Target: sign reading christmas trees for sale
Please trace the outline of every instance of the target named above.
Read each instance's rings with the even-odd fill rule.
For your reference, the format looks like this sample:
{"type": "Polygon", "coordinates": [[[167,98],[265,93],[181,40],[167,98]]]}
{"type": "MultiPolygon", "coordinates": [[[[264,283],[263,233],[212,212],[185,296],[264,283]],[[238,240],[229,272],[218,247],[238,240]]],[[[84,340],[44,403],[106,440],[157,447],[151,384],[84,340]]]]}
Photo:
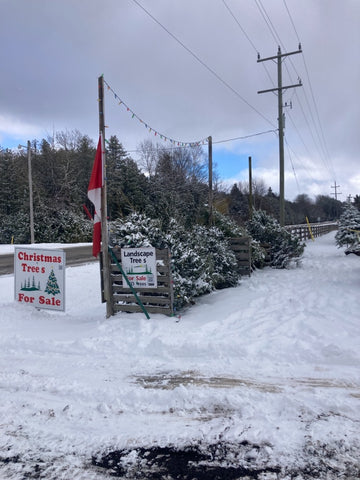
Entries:
{"type": "MultiPolygon", "coordinates": [[[[140,248],[125,248],[121,249],[121,257],[122,267],[131,285],[135,288],[157,288],[156,250],[152,247],[144,247],[140,248]]],[[[123,278],[123,287],[128,288],[128,285],[125,278],[123,278]]]]}
{"type": "Polygon", "coordinates": [[[16,247],[14,255],[15,289],[15,300],[26,305],[30,305],[39,308],[65,311],[65,252],[62,250],[54,250],[16,247]]]}

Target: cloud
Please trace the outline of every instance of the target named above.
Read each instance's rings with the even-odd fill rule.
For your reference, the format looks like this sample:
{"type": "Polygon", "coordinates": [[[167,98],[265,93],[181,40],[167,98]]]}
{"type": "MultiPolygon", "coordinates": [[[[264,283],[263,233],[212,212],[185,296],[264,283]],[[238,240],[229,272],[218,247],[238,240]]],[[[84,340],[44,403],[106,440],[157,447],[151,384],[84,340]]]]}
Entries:
{"type": "MultiPolygon", "coordinates": [[[[247,38],[221,1],[185,0],[179,2],[138,0],[157,19],[157,23],[131,0],[38,1],[19,0],[2,2],[2,18],[0,60],[7,73],[1,76],[0,121],[3,141],[10,139],[7,135],[34,136],[44,131],[78,130],[96,140],[98,133],[97,78],[102,74],[115,91],[149,126],[169,137],[188,142],[212,136],[214,142],[277,128],[277,97],[272,93],[258,95],[257,91],[277,86],[276,62],[257,63],[257,51],[263,58],[276,54],[279,43],[283,52],[296,50],[301,39],[304,54],[287,57],[283,62],[283,84],[292,84],[301,76],[303,87],[284,91],[284,102],[292,101],[292,110],[285,108],[286,120],[285,137],[291,150],[286,152],[286,169],[292,172],[292,163],[302,189],[315,191],[310,185],[317,183],[325,195],[334,180],[348,188],[358,188],[358,182],[351,180],[358,168],[360,109],[355,96],[360,80],[360,64],[354,60],[360,43],[360,2],[351,0],[306,1],[286,0],[296,28],[296,33],[282,1],[272,0],[263,3],[273,26],[272,33],[260,12],[257,2],[225,1],[246,32],[247,38]],[[177,37],[188,50],[179,44],[168,32],[177,37]]],[[[105,91],[105,120],[108,127],[107,136],[116,135],[127,150],[134,150],[143,139],[158,139],[123,109],[110,92],[105,91]]],[[[246,157],[251,155],[266,180],[272,181],[278,163],[277,136],[271,134],[222,144],[222,149],[246,157]]],[[[286,185],[286,192],[293,189],[286,185]]]]}
{"type": "Polygon", "coordinates": [[[1,115],[0,113],[0,140],[4,138],[11,137],[15,139],[31,139],[41,134],[42,130],[39,126],[24,122],[21,119],[9,116],[1,115]]]}

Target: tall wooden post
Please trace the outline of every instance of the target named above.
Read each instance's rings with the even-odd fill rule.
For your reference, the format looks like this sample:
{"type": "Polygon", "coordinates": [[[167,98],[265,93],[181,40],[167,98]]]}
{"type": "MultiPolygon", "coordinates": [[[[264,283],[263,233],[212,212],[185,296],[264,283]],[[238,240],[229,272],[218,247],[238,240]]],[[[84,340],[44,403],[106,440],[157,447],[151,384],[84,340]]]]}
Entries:
{"type": "Polygon", "coordinates": [[[252,185],[252,161],[251,156],[248,157],[249,165],[249,200],[248,198],[249,206],[249,218],[251,221],[253,214],[253,204],[252,185]]]}
{"type": "Polygon", "coordinates": [[[208,164],[209,176],[209,226],[212,226],[213,222],[213,176],[212,155],[212,136],[208,136],[208,157],[209,166],[208,164]]]}
{"type": "Polygon", "coordinates": [[[112,298],[112,292],[110,274],[110,263],[108,247],[108,235],[107,212],[107,194],[106,171],[105,137],[104,102],[104,81],[103,76],[98,77],[99,123],[99,130],[102,140],[102,153],[103,175],[103,185],[101,199],[101,232],[102,244],[101,251],[102,249],[103,271],[102,269],[104,292],[104,296],[106,304],[106,316],[108,318],[114,314],[112,298]]]}
{"type": "Polygon", "coordinates": [[[29,192],[29,197],[30,219],[30,243],[33,244],[35,243],[34,230],[34,222],[33,201],[33,192],[32,177],[31,150],[31,143],[28,139],[27,146],[28,170],[29,192]]]}
{"type": "Polygon", "coordinates": [[[280,210],[280,225],[283,226],[285,225],[285,186],[284,179],[285,175],[284,170],[284,130],[283,119],[284,121],[283,112],[283,98],[282,94],[283,90],[282,81],[282,58],[280,46],[278,48],[277,61],[278,83],[278,118],[279,140],[279,176],[280,210]]]}

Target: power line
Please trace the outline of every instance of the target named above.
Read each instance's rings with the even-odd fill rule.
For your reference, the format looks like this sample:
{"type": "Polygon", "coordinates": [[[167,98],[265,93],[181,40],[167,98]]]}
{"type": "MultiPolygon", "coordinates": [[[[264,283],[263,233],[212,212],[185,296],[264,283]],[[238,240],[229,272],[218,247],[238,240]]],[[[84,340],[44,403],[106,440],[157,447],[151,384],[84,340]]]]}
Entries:
{"type": "MultiPolygon", "coordinates": [[[[224,5],[244,35],[256,53],[259,54],[259,50],[256,47],[254,43],[246,32],[245,30],[240,23],[238,19],[233,12],[226,2],[225,0],[222,0],[224,5]]],[[[267,69],[265,64],[262,64],[265,71],[272,84],[274,85],[273,79],[267,69]]]]}
{"type": "MultiPolygon", "coordinates": [[[[215,144],[227,143],[228,142],[243,140],[254,137],[264,135],[269,133],[273,133],[277,134],[277,130],[269,130],[243,136],[235,137],[227,139],[219,140],[211,142],[215,144]]],[[[184,145],[169,147],[161,147],[161,151],[169,151],[187,148],[201,147],[204,145],[196,142],[191,144],[184,145]]],[[[126,150],[127,153],[140,153],[143,151],[140,149],[135,149],[131,150],[126,150]]],[[[153,149],[146,149],[147,152],[155,152],[159,150],[155,148],[153,149]]]]}
{"type": "MultiPolygon", "coordinates": [[[[308,69],[306,63],[304,54],[302,55],[312,100],[317,120],[316,123],[313,112],[305,89],[304,91],[304,95],[318,140],[319,153],[326,169],[331,175],[335,176],[335,173],[326,144],[325,138],[322,127],[316,101],[311,82],[308,69]]],[[[274,39],[279,41],[279,43],[283,46],[280,38],[265,8],[260,0],[255,0],[257,6],[274,39]]],[[[285,0],[283,0],[284,5],[288,14],[291,23],[298,41],[301,43],[299,35],[296,29],[295,24],[285,0]]],[[[312,130],[309,124],[297,92],[294,92],[297,98],[305,120],[312,136],[315,146],[317,146],[312,130]]],[[[291,58],[290,57],[289,61],[299,79],[300,76],[291,58]]],[[[288,67],[285,63],[285,67],[288,73],[290,80],[293,81],[288,67]]]]}
{"type": "Polygon", "coordinates": [[[217,73],[210,67],[196,54],[180,40],[171,32],[158,20],[142,5],[136,0],[132,1],[140,8],[156,23],[170,36],[183,48],[201,64],[205,68],[226,87],[234,94],[268,123],[272,126],[276,128],[274,124],[259,111],[253,106],[236,90],[217,73]]]}
{"type": "MultiPolygon", "coordinates": [[[[324,133],[322,127],[315,97],[312,86],[309,73],[306,62],[304,52],[302,56],[306,73],[309,86],[312,99],[315,109],[315,111],[321,134],[323,144],[322,146],[320,141],[321,148],[324,148],[325,157],[329,158],[330,166],[326,166],[331,168],[333,175],[335,175],[334,167],[329,154],[326,143],[324,133]]],[[[287,5],[286,0],[283,0],[284,5],[288,14],[289,18],[294,30],[296,37],[300,43],[300,38],[298,33],[294,22],[289,9],[287,5]]],[[[314,121],[314,123],[316,129],[316,125],[314,121]]]]}
{"type": "Polygon", "coordinates": [[[272,23],[270,18],[261,2],[261,0],[255,0],[255,2],[265,22],[269,29],[269,30],[275,41],[278,45],[280,44],[283,48],[285,50],[280,38],[275,28],[272,23]]]}
{"type": "Polygon", "coordinates": [[[247,39],[251,46],[252,46],[256,53],[258,53],[258,50],[255,45],[242,26],[239,21],[234,14],[231,9],[228,5],[225,0],[222,0],[225,6],[234,20],[237,24],[240,29],[247,39]]]}
{"type": "Polygon", "coordinates": [[[310,153],[310,152],[304,140],[292,118],[292,117],[289,112],[288,115],[288,116],[293,126],[293,127],[297,133],[309,157],[311,156],[310,153]]]}
{"type": "Polygon", "coordinates": [[[292,148],[291,147],[285,136],[285,141],[289,153],[291,152],[296,159],[298,163],[298,165],[302,167],[305,171],[309,179],[313,181],[314,182],[316,182],[316,179],[312,176],[310,172],[304,163],[300,160],[298,156],[292,148]]]}
{"type": "MultiPolygon", "coordinates": [[[[304,55],[303,59],[309,85],[311,96],[314,104],[315,110],[316,115],[320,131],[321,137],[323,144],[324,152],[326,157],[330,163],[330,167],[335,177],[335,173],[333,164],[328,151],[322,126],[320,119],[319,113],[312,86],[307,66],[304,55]]],[[[320,140],[320,137],[318,133],[319,138],[320,140]]]]}
{"type": "Polygon", "coordinates": [[[270,133],[275,133],[275,134],[279,131],[276,129],[272,130],[269,130],[261,132],[255,133],[256,134],[251,134],[244,136],[232,138],[224,140],[213,141],[212,143],[215,144],[224,143],[233,141],[242,140],[258,136],[270,133]]]}
{"type": "Polygon", "coordinates": [[[300,194],[300,188],[295,169],[292,159],[291,155],[290,148],[286,139],[285,138],[286,147],[287,145],[288,153],[289,157],[293,172],[297,187],[298,191],[298,194],[300,194]]]}
{"type": "Polygon", "coordinates": [[[300,42],[300,38],[297,31],[293,20],[287,5],[286,2],[286,0],[283,0],[283,2],[287,11],[289,17],[292,24],[294,30],[297,37],[298,42],[300,42]]]}

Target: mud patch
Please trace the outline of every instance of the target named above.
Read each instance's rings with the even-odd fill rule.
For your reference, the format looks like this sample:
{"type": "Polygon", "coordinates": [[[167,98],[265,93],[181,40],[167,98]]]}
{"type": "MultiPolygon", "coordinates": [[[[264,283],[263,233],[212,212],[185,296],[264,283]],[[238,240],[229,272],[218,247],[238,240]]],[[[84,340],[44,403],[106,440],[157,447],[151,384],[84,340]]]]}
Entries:
{"type": "Polygon", "coordinates": [[[281,468],[273,467],[258,468],[240,464],[233,460],[242,449],[242,454],[249,454],[249,461],[259,454],[262,447],[244,442],[237,446],[237,453],[232,446],[222,444],[208,445],[206,449],[198,446],[188,446],[181,449],[174,447],[154,447],[115,451],[93,457],[92,462],[95,467],[106,469],[111,476],[124,479],[161,480],[226,480],[247,479],[270,480],[277,479],[281,468]]]}
{"type": "Polygon", "coordinates": [[[357,448],[346,448],[335,443],[331,445],[321,444],[307,444],[296,459],[290,459],[285,465],[279,466],[272,463],[272,448],[269,444],[259,445],[244,441],[237,444],[218,443],[209,445],[203,444],[188,446],[182,448],[174,446],[162,447],[156,446],[110,451],[92,457],[92,464],[94,468],[107,471],[110,476],[123,479],[141,480],[255,480],[336,480],[340,479],[354,480],[360,478],[360,466],[357,448]]]}
{"type": "Polygon", "coordinates": [[[135,382],[146,389],[160,389],[171,390],[176,388],[181,385],[186,386],[192,386],[229,389],[237,387],[249,387],[268,393],[278,393],[282,391],[280,387],[274,384],[261,382],[249,379],[245,379],[223,376],[217,376],[207,377],[201,376],[195,372],[190,371],[188,372],[181,372],[177,374],[164,373],[156,375],[143,375],[135,377],[135,382]]]}
{"type": "Polygon", "coordinates": [[[227,389],[246,387],[267,393],[281,393],[287,387],[292,387],[328,389],[343,389],[347,390],[349,395],[356,398],[360,398],[360,385],[336,379],[308,378],[300,378],[278,379],[272,382],[264,382],[248,378],[239,378],[227,376],[213,376],[209,377],[203,376],[198,372],[190,371],[176,373],[164,372],[153,375],[141,375],[135,376],[135,383],[146,389],[156,389],[171,390],[176,388],[181,385],[186,387],[190,386],[227,389]]]}

